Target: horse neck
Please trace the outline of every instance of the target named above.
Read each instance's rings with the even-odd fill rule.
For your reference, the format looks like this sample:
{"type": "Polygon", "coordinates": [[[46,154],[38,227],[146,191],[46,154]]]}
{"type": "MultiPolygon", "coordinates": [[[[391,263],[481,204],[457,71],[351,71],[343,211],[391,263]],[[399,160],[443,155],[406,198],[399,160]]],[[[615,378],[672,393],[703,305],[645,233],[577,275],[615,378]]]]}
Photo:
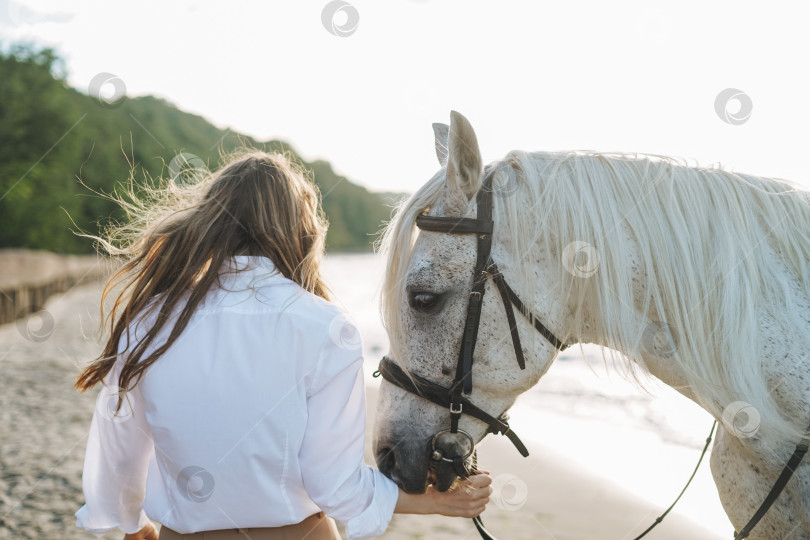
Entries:
{"type": "MultiPolygon", "coordinates": [[[[583,299],[581,306],[569,306],[567,312],[571,314],[571,319],[565,323],[568,328],[577,328],[579,333],[568,340],[594,344],[617,351],[638,364],[641,368],[694,401],[694,397],[688,389],[688,384],[681,365],[675,362],[670,354],[662,353],[653,346],[657,343],[644,343],[651,338],[666,349],[666,329],[658,326],[658,318],[650,307],[644,314],[645,306],[644,290],[648,277],[641,270],[639,251],[641,247],[628,231],[623,231],[627,245],[632,247],[621,255],[628,260],[633,272],[633,306],[623,306],[636,312],[638,323],[646,329],[641,348],[637,348],[635,358],[632,351],[633,344],[612,342],[605,329],[599,307],[599,298],[605,296],[611,301],[616,301],[617,295],[609,291],[600,291],[598,279],[594,277],[593,281],[575,281],[580,287],[585,287],[584,291],[576,290],[572,291],[572,297],[576,298],[581,295],[583,299]]],[[[677,341],[684,337],[673,336],[677,341]]]]}

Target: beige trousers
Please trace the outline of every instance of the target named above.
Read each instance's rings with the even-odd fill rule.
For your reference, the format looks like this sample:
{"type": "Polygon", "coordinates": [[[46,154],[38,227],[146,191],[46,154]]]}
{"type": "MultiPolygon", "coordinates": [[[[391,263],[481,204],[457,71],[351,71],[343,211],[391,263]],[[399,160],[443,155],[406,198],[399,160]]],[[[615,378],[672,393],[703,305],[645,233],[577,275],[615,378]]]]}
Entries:
{"type": "Polygon", "coordinates": [[[186,534],[179,533],[165,526],[160,527],[159,540],[306,540],[341,540],[334,520],[326,516],[323,512],[319,512],[296,524],[278,527],[244,528],[225,529],[199,532],[186,534]]]}

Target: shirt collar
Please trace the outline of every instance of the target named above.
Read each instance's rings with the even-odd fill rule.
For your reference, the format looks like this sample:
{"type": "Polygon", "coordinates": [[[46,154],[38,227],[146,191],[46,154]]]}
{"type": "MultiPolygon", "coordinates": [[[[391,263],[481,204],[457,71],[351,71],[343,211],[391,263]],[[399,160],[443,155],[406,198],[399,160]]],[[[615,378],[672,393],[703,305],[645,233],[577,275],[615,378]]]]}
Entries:
{"type": "Polygon", "coordinates": [[[275,271],[276,267],[270,258],[258,255],[234,255],[227,259],[226,258],[226,263],[230,265],[231,268],[237,268],[258,267],[269,270],[275,271]]]}
{"type": "Polygon", "coordinates": [[[220,273],[223,280],[242,282],[254,282],[258,279],[262,279],[277,275],[282,276],[271,259],[265,256],[253,255],[234,255],[225,259],[220,273]]]}

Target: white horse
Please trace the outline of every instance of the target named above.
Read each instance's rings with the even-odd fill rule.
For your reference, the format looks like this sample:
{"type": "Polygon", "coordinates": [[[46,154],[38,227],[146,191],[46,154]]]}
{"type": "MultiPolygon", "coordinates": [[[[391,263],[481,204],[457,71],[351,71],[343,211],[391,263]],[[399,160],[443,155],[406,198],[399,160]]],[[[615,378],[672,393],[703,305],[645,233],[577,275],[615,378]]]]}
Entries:
{"type": "MultiPolygon", "coordinates": [[[[810,423],[810,192],[789,182],[708,168],[689,167],[667,157],[607,154],[587,152],[533,153],[514,151],[492,165],[494,189],[492,258],[520,297],[554,334],[567,343],[593,343],[603,346],[637,382],[651,374],[699,404],[720,422],[711,457],[711,468],[724,509],[737,530],[744,526],[768,493],[810,423]]],[[[475,235],[423,231],[414,235],[417,215],[474,217],[483,169],[478,142],[470,123],[453,111],[450,126],[434,124],[441,170],[400,207],[382,239],[387,262],[381,310],[391,344],[391,358],[406,371],[447,387],[453,382],[476,257],[475,235]]],[[[518,369],[500,296],[488,279],[472,369],[475,386],[469,399],[494,417],[509,409],[518,395],[530,389],[549,368],[558,351],[517,313],[527,369],[518,369]]],[[[375,448],[379,468],[408,492],[423,492],[430,478],[428,442],[433,434],[449,426],[449,411],[384,381],[379,396],[375,448]]],[[[751,537],[759,539],[810,538],[810,458],[804,461],[751,537]]],[[[478,442],[486,435],[486,424],[465,414],[458,425],[478,442]]]]}

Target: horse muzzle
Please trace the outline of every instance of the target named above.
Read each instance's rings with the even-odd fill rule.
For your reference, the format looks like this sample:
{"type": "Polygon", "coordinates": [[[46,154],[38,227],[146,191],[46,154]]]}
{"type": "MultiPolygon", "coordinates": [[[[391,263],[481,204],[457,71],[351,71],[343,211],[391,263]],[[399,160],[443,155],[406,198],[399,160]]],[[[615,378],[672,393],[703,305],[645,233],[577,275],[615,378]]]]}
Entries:
{"type": "Polygon", "coordinates": [[[471,435],[461,430],[452,434],[449,429],[440,431],[427,440],[410,438],[390,439],[376,441],[375,455],[378,469],[406,492],[414,494],[424,493],[430,483],[439,491],[447,491],[459,477],[466,478],[470,473],[469,464],[474,448],[474,441],[471,435]]]}
{"type": "Polygon", "coordinates": [[[436,489],[441,492],[447,491],[455,482],[458,477],[465,478],[471,474],[469,461],[473,454],[475,445],[473,437],[461,429],[453,433],[449,428],[435,434],[430,441],[430,450],[431,470],[435,479],[434,484],[436,489]]]}
{"type": "Polygon", "coordinates": [[[375,441],[375,457],[378,469],[386,476],[392,480],[407,493],[416,494],[424,493],[428,484],[429,462],[425,448],[424,439],[389,437],[375,441]]]}

